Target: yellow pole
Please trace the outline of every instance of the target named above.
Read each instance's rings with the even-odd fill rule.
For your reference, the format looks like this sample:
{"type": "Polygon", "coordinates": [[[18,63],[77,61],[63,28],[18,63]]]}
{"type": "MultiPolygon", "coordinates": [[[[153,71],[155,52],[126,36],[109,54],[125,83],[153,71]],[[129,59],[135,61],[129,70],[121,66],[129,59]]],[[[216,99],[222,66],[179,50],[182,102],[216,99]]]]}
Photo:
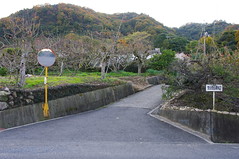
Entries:
{"type": "Polygon", "coordinates": [[[44,117],[49,117],[49,113],[48,100],[48,85],[47,81],[48,77],[48,67],[45,67],[45,77],[44,81],[45,87],[45,98],[43,106],[43,113],[44,117]]]}

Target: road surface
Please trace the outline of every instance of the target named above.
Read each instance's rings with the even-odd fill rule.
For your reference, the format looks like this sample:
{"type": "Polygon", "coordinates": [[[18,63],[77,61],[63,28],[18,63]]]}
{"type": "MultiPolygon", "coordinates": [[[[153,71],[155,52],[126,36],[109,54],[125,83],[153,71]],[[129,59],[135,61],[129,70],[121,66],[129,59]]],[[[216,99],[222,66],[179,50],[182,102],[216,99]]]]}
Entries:
{"type": "Polygon", "coordinates": [[[205,159],[239,159],[239,144],[211,144],[202,139],[152,117],[148,114],[152,109],[161,103],[162,90],[160,85],[149,88],[144,91],[130,96],[108,106],[100,109],[57,119],[29,125],[21,127],[6,130],[0,132],[0,159],[205,159]]]}

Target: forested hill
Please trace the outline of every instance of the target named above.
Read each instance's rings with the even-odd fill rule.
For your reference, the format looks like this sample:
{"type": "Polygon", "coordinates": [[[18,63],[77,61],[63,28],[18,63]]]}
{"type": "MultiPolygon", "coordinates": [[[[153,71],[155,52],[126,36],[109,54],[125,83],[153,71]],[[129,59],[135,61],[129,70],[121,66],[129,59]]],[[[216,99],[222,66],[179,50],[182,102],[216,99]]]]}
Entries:
{"type": "Polygon", "coordinates": [[[115,14],[109,15],[111,14],[98,13],[93,10],[70,4],[61,3],[56,5],[42,5],[36,6],[31,9],[25,9],[18,12],[6,18],[0,19],[0,34],[3,35],[3,29],[8,27],[4,24],[4,21],[14,18],[29,18],[33,19],[38,23],[40,23],[40,30],[45,33],[54,35],[65,34],[72,32],[77,33],[81,35],[90,34],[101,34],[101,36],[106,36],[112,34],[112,32],[118,31],[120,25],[120,31],[122,35],[126,35],[138,31],[146,31],[152,34],[164,32],[172,32],[172,29],[166,27],[152,18],[147,15],[143,14],[129,13],[115,14]]]}
{"type": "Polygon", "coordinates": [[[96,12],[92,9],[81,7],[76,5],[60,3],[56,5],[50,5],[48,4],[35,6],[31,9],[25,9],[17,12],[8,17],[0,19],[0,38],[3,37],[5,31],[11,27],[11,20],[21,21],[21,18],[33,20],[36,24],[40,24],[40,32],[50,36],[61,35],[65,35],[71,32],[81,35],[95,36],[99,36],[102,38],[106,38],[114,36],[118,32],[123,36],[136,32],[140,32],[145,31],[149,33],[154,36],[155,42],[155,47],[162,47],[160,43],[160,45],[157,44],[161,41],[162,42],[169,37],[177,37],[175,36],[183,37],[188,40],[199,40],[203,32],[203,27],[210,35],[214,35],[216,36],[225,31],[235,30],[239,30],[239,25],[233,25],[228,23],[224,21],[215,21],[210,24],[190,23],[183,26],[179,28],[170,28],[165,26],[151,17],[145,14],[129,13],[108,14],[96,12]]]}
{"type": "Polygon", "coordinates": [[[217,36],[221,33],[225,31],[239,30],[239,25],[235,24],[231,24],[221,20],[218,21],[214,21],[213,23],[207,23],[203,24],[199,23],[189,23],[185,25],[180,27],[181,28],[176,28],[176,33],[180,36],[186,37],[187,39],[192,40],[196,40],[200,39],[202,33],[206,31],[208,34],[217,36]]]}

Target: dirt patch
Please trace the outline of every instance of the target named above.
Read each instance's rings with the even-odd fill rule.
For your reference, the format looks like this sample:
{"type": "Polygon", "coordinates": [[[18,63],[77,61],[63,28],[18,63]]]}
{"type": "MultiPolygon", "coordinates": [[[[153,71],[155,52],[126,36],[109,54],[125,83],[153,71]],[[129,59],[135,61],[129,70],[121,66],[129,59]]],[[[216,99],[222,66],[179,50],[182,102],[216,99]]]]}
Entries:
{"type": "Polygon", "coordinates": [[[122,77],[118,78],[124,81],[131,82],[132,82],[133,86],[133,87],[137,93],[138,90],[139,91],[143,90],[148,87],[151,86],[147,81],[146,77],[140,76],[131,76],[129,77],[122,77]]]}

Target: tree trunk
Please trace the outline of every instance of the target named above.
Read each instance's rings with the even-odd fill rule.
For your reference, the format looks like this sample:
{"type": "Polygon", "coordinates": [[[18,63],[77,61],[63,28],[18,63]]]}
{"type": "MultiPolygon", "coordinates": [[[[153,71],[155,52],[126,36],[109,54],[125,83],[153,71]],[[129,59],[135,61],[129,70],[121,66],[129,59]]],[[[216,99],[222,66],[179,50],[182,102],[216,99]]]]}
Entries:
{"type": "Polygon", "coordinates": [[[142,63],[138,63],[138,74],[141,74],[142,70],[142,63]]]}
{"type": "Polygon", "coordinates": [[[26,69],[26,59],[27,53],[23,53],[21,57],[20,68],[19,74],[19,78],[18,87],[23,87],[25,85],[25,81],[26,69]]]}
{"type": "Polygon", "coordinates": [[[62,60],[61,62],[60,71],[60,75],[59,75],[60,77],[63,73],[64,66],[64,62],[62,60]]]}
{"type": "Polygon", "coordinates": [[[118,72],[119,70],[118,66],[116,65],[118,64],[113,64],[112,67],[111,71],[112,70],[114,72],[118,72]]]}
{"type": "Polygon", "coordinates": [[[106,61],[104,60],[102,60],[101,65],[101,78],[104,79],[105,79],[106,71],[105,73],[106,65],[106,61]]]}

